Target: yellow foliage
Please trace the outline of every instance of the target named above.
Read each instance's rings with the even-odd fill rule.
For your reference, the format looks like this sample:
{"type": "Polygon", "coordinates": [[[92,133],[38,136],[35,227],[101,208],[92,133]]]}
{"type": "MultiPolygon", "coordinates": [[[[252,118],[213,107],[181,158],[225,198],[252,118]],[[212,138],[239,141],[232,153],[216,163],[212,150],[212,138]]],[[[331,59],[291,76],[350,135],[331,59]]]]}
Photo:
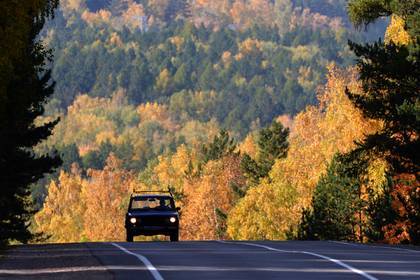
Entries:
{"type": "Polygon", "coordinates": [[[336,152],[345,153],[355,148],[355,141],[361,141],[367,135],[375,132],[381,127],[381,123],[364,118],[361,112],[355,108],[345,93],[346,86],[353,92],[361,92],[360,85],[357,80],[357,69],[341,70],[332,65],[329,69],[328,79],[325,89],[317,96],[320,103],[318,107],[309,107],[303,112],[296,116],[293,129],[290,136],[290,146],[287,158],[276,163],[272,170],[281,170],[288,177],[284,178],[293,186],[296,187],[299,193],[301,207],[308,207],[311,199],[313,190],[320,177],[326,169],[336,152]]]}
{"type": "Polygon", "coordinates": [[[194,23],[198,26],[203,24],[205,26],[212,26],[216,25],[217,26],[219,22],[225,20],[228,16],[231,5],[230,1],[222,0],[215,1],[213,0],[198,0],[196,1],[191,1],[191,7],[193,12],[193,16],[196,15],[194,19],[193,18],[194,23]]]}
{"type": "Polygon", "coordinates": [[[341,70],[331,64],[329,68],[328,81],[322,92],[318,96],[319,106],[309,106],[295,117],[289,139],[289,148],[287,158],[276,161],[269,175],[269,182],[264,182],[247,193],[230,214],[228,225],[228,232],[232,238],[241,239],[268,238],[283,239],[287,231],[296,227],[300,220],[302,209],[310,206],[313,191],[320,177],[326,170],[334,155],[338,152],[345,153],[355,148],[355,141],[361,141],[367,135],[375,132],[381,127],[381,123],[364,118],[359,110],[355,108],[345,93],[346,86],[353,92],[361,92],[360,85],[357,80],[357,73],[356,69],[341,70]],[[259,204],[262,200],[265,206],[250,206],[254,203],[259,204]],[[267,201],[264,196],[271,197],[267,201]],[[246,223],[246,219],[253,222],[246,223]]]}
{"type": "Polygon", "coordinates": [[[71,175],[61,171],[59,177],[58,182],[52,181],[49,186],[48,191],[48,195],[44,203],[42,210],[35,215],[35,222],[38,230],[44,233],[52,236],[50,240],[57,243],[81,241],[83,232],[83,219],[84,205],[80,199],[81,190],[85,186],[86,182],[81,178],[80,173],[75,167],[71,175]]]}
{"type": "Polygon", "coordinates": [[[113,121],[108,119],[102,112],[111,107],[110,99],[100,98],[92,98],[86,95],[82,95],[77,97],[73,104],[69,106],[67,115],[57,126],[54,131],[54,137],[50,140],[60,139],[61,144],[69,145],[67,144],[77,143],[79,147],[84,146],[90,146],[98,140],[99,142],[103,139],[97,139],[97,135],[104,132],[109,136],[111,135],[115,135],[114,131],[116,131],[116,125],[113,121]]]}
{"type": "Polygon", "coordinates": [[[157,103],[151,103],[147,102],[149,103],[142,104],[137,107],[137,111],[139,115],[141,122],[157,122],[163,126],[166,130],[170,131],[174,131],[177,127],[171,119],[171,118],[170,114],[166,105],[160,105],[157,103]]]}
{"type": "Polygon", "coordinates": [[[121,48],[123,47],[123,43],[119,35],[117,34],[119,33],[114,32],[110,34],[109,42],[110,44],[115,46],[121,48]]]}
{"type": "Polygon", "coordinates": [[[300,61],[309,61],[313,59],[313,57],[314,57],[320,53],[320,50],[318,46],[314,45],[310,45],[306,46],[302,45],[300,45],[293,48],[289,48],[289,49],[292,53],[292,60],[295,64],[296,63],[300,61]]]}
{"type": "Polygon", "coordinates": [[[121,241],[125,239],[124,219],[129,195],[137,185],[134,174],[121,168],[121,161],[114,156],[110,155],[104,170],[88,170],[88,179],[82,179],[80,173],[77,169],[70,174],[63,172],[60,173],[59,182],[51,182],[47,198],[41,211],[36,214],[35,218],[37,229],[51,236],[51,241],[56,242],[77,242],[86,240],[95,241],[103,241],[116,240],[121,241]]]}
{"type": "Polygon", "coordinates": [[[299,214],[299,206],[295,204],[296,196],[294,189],[286,185],[271,184],[266,181],[257,186],[249,189],[246,196],[241,200],[238,203],[229,214],[227,232],[232,239],[241,240],[267,239],[271,240],[286,239],[286,234],[291,223],[290,219],[295,220],[299,214]]]}
{"type": "Polygon", "coordinates": [[[165,92],[169,89],[171,80],[171,76],[169,71],[166,68],[162,70],[156,79],[156,90],[165,92]]]}
{"type": "Polygon", "coordinates": [[[161,189],[165,189],[170,186],[174,188],[177,193],[183,193],[183,185],[185,177],[186,172],[188,168],[190,162],[195,162],[197,157],[196,153],[188,149],[185,145],[180,145],[177,149],[176,153],[174,155],[165,157],[160,155],[158,158],[159,162],[154,168],[154,173],[161,187],[161,189]]]}
{"type": "Polygon", "coordinates": [[[124,219],[128,204],[128,199],[129,195],[135,187],[136,183],[133,174],[127,171],[121,169],[122,162],[112,155],[107,160],[107,164],[104,169],[100,171],[96,170],[89,170],[88,175],[90,178],[89,183],[82,191],[81,197],[86,207],[86,209],[83,215],[84,221],[84,234],[88,240],[96,241],[123,240],[125,239],[124,219]],[[99,218],[100,222],[97,222],[99,218]]]}
{"type": "Polygon", "coordinates": [[[86,10],[82,13],[81,18],[87,22],[88,24],[93,25],[103,23],[109,23],[112,15],[111,16],[111,11],[103,10],[102,9],[95,13],[90,12],[87,10],[86,10]]]}
{"type": "Polygon", "coordinates": [[[389,170],[389,165],[385,159],[381,158],[375,158],[377,159],[372,159],[372,160],[369,165],[367,171],[367,175],[368,183],[367,187],[373,191],[372,195],[379,195],[383,193],[383,187],[381,186],[384,186],[387,180],[387,173],[389,170]]]}
{"type": "Polygon", "coordinates": [[[169,39],[170,42],[175,45],[178,51],[180,51],[184,43],[184,38],[183,38],[179,36],[174,36],[169,39]]]}
{"type": "Polygon", "coordinates": [[[262,45],[260,41],[255,39],[249,38],[248,38],[243,41],[239,43],[239,52],[244,55],[250,54],[256,52],[260,52],[262,47],[262,45]]]}
{"type": "Polygon", "coordinates": [[[217,161],[211,161],[207,163],[202,172],[201,176],[185,182],[184,189],[185,200],[184,201],[184,209],[181,218],[181,238],[189,240],[206,240],[217,239],[221,237],[218,231],[224,222],[220,220],[217,214],[218,209],[228,214],[234,203],[234,194],[230,184],[234,183],[241,184],[242,176],[240,168],[240,159],[236,156],[222,158],[217,161]]]}
{"type": "Polygon", "coordinates": [[[253,135],[250,134],[239,144],[238,149],[241,153],[245,153],[249,155],[250,157],[255,159],[257,155],[258,149],[258,147],[253,135]]]}
{"type": "Polygon", "coordinates": [[[100,131],[96,136],[96,144],[98,145],[102,145],[100,144],[107,142],[114,143],[118,142],[116,140],[116,136],[114,131],[100,131]]]}
{"type": "Polygon", "coordinates": [[[298,80],[299,85],[300,85],[307,91],[308,91],[315,88],[317,85],[314,78],[314,74],[310,66],[300,66],[298,72],[299,75],[297,80],[298,80]]]}
{"type": "Polygon", "coordinates": [[[194,148],[197,149],[204,143],[208,141],[208,139],[213,139],[215,135],[219,134],[219,128],[218,124],[216,120],[213,119],[206,123],[202,123],[195,120],[187,121],[180,130],[177,136],[183,136],[186,140],[189,145],[194,148]]]}
{"type": "Polygon", "coordinates": [[[391,20],[391,22],[386,31],[385,38],[385,42],[388,43],[392,41],[396,44],[402,45],[406,45],[410,43],[410,37],[408,33],[405,29],[405,24],[404,20],[400,17],[396,15],[392,15],[391,20]]]}
{"type": "Polygon", "coordinates": [[[236,61],[239,61],[243,59],[244,57],[245,56],[241,53],[239,53],[234,56],[234,57],[236,61]]]}

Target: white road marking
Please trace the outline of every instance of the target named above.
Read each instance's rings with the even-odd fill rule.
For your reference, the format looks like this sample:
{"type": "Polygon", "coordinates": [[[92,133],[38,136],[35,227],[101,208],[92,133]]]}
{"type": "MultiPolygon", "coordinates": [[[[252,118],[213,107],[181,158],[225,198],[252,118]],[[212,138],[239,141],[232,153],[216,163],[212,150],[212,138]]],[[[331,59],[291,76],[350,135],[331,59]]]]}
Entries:
{"type": "MultiPolygon", "coordinates": [[[[318,273],[344,273],[342,274],[352,273],[351,271],[339,269],[324,269],[314,268],[310,269],[294,268],[270,267],[249,267],[251,266],[243,267],[197,266],[159,266],[160,271],[178,272],[182,271],[193,272],[209,271],[214,272],[249,272],[295,272],[318,273]]],[[[119,266],[111,265],[109,266],[98,266],[76,267],[49,268],[39,269],[0,269],[0,276],[9,275],[36,275],[62,273],[84,272],[118,270],[123,271],[145,271],[148,269],[143,266],[119,266]]],[[[373,270],[368,270],[368,272],[382,275],[397,276],[420,276],[420,272],[412,271],[395,271],[373,270]]]]}
{"type": "Polygon", "coordinates": [[[110,243],[114,246],[118,248],[124,252],[128,254],[136,257],[145,265],[148,270],[153,276],[155,280],[163,280],[163,278],[159,272],[153,265],[145,256],[138,254],[134,253],[119,245],[115,243],[110,243]]]}
{"type": "Polygon", "coordinates": [[[341,244],[349,246],[357,247],[370,248],[370,247],[374,248],[378,248],[394,250],[411,252],[416,253],[420,253],[420,251],[403,248],[394,247],[384,246],[372,245],[368,245],[353,243],[346,242],[340,241],[330,241],[328,242],[334,243],[341,244]]]}
{"type": "Polygon", "coordinates": [[[243,245],[245,245],[263,248],[268,250],[273,251],[284,253],[293,253],[310,255],[330,261],[351,271],[364,277],[367,279],[372,280],[378,280],[378,279],[371,275],[363,271],[353,267],[339,260],[331,258],[327,256],[311,252],[305,251],[295,251],[278,249],[264,245],[257,244],[244,242],[239,242],[241,243],[222,241],[218,241],[216,242],[243,245]]]}

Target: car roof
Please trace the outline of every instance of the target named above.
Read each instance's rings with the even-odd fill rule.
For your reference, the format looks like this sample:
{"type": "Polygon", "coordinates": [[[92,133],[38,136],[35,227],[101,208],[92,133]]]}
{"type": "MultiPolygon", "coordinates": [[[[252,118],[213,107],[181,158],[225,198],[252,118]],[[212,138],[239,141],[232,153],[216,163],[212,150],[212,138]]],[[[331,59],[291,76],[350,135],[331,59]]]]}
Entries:
{"type": "Polygon", "coordinates": [[[173,198],[169,195],[159,194],[133,194],[132,197],[132,199],[141,198],[173,198]]]}

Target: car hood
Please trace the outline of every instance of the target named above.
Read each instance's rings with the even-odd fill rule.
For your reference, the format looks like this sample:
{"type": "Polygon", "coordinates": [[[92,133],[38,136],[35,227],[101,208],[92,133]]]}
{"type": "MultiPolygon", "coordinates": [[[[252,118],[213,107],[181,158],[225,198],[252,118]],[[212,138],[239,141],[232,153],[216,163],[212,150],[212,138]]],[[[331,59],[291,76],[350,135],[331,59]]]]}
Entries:
{"type": "Polygon", "coordinates": [[[130,211],[128,214],[128,216],[133,217],[140,217],[157,216],[165,217],[168,216],[178,216],[178,213],[175,211],[155,211],[151,210],[149,211],[130,211]]]}

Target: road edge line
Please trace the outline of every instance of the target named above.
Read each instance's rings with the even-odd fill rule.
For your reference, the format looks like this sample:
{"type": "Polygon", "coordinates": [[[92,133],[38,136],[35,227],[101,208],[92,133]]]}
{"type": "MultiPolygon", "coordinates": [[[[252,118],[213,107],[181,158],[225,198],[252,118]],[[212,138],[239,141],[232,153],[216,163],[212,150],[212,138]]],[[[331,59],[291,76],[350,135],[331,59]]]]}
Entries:
{"type": "Polygon", "coordinates": [[[124,252],[130,255],[134,256],[138,259],[146,266],[147,270],[151,273],[155,280],[164,280],[160,273],[159,272],[153,264],[144,256],[143,255],[134,253],[119,245],[115,243],[110,243],[114,246],[118,248],[124,252]]]}
{"type": "Polygon", "coordinates": [[[217,241],[217,242],[221,243],[245,245],[263,248],[271,251],[275,251],[283,253],[291,253],[304,254],[313,256],[327,260],[347,269],[366,278],[366,279],[373,280],[378,280],[377,278],[361,270],[351,266],[337,259],[334,259],[327,256],[311,252],[305,251],[295,251],[278,249],[268,246],[259,244],[244,242],[236,243],[238,242],[217,241]]]}

